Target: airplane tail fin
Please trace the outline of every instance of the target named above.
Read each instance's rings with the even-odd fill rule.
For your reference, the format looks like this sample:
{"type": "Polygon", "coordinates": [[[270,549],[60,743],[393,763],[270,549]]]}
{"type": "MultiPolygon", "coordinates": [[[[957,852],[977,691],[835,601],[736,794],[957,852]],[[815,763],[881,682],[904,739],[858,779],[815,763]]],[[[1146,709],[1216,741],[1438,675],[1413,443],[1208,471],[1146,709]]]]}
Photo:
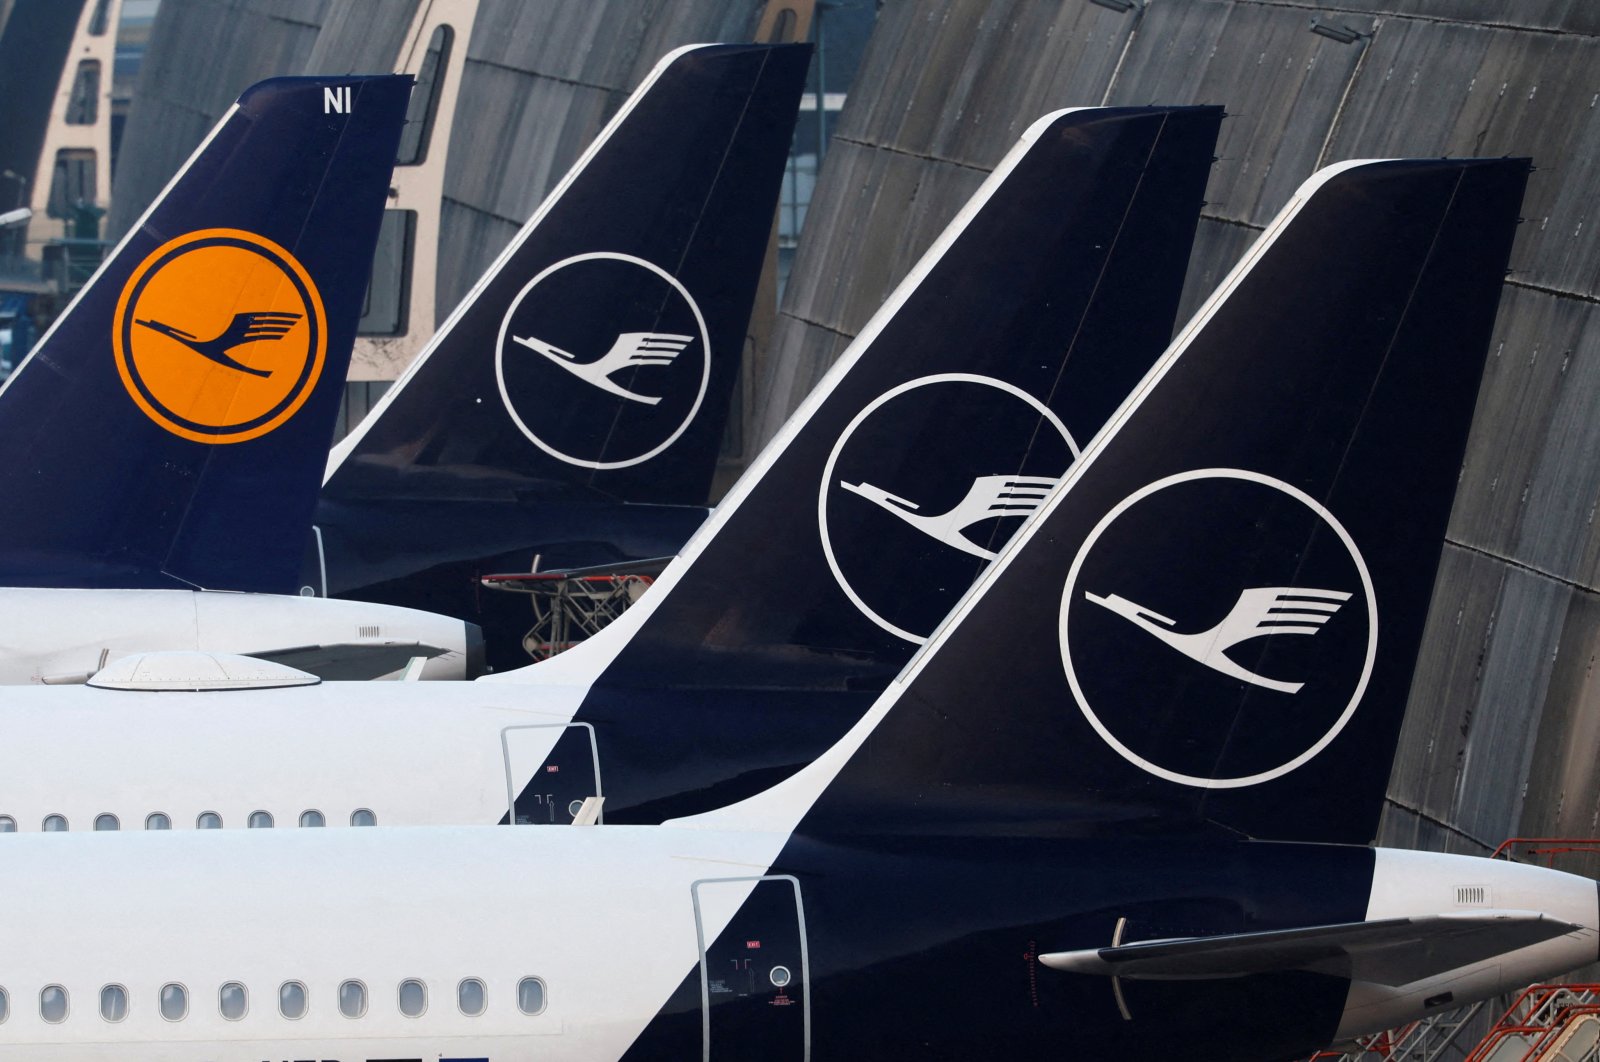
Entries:
{"type": "Polygon", "coordinates": [[[1311,178],[1179,337],[1039,511],[853,733],[808,770],[724,815],[832,832],[976,831],[1073,834],[1212,831],[1279,840],[1366,843],[1375,835],[1529,166],[1524,159],[1350,162],[1311,178]]]}
{"type": "Polygon", "coordinates": [[[664,58],[540,207],[370,415],[332,453],[324,486],[329,497],[388,495],[442,497],[497,489],[509,496],[592,489],[629,502],[705,505],[773,219],[810,53],[809,45],[705,45],[682,48],[664,58]]]}
{"type": "Polygon", "coordinates": [[[37,586],[178,586],[285,592],[295,589],[304,539],[343,386],[411,85],[408,75],[280,79],[260,83],[245,92],[0,390],[0,492],[7,500],[0,526],[0,582],[37,586]]]}
{"type": "Polygon", "coordinates": [[[874,659],[896,671],[1058,478],[1169,341],[1222,113],[1219,107],[1066,109],[1035,122],[743,476],[625,624],[646,623],[606,680],[649,682],[662,666],[678,672],[698,655],[804,650],[874,659]]]}

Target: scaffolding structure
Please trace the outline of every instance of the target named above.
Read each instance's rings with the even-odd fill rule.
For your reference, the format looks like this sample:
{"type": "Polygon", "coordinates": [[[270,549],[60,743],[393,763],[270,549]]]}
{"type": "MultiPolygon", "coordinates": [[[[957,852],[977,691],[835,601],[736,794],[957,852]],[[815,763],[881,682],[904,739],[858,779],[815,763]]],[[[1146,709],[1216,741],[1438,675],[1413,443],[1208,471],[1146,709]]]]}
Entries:
{"type": "MultiPolygon", "coordinates": [[[[1536,984],[1519,993],[1495,1022],[1484,1031],[1486,1001],[1436,1014],[1399,1028],[1366,1036],[1311,1055],[1305,1062],[1557,1062],[1600,1062],[1600,983],[1536,984]]],[[[1538,863],[1553,868],[1560,859],[1561,869],[1595,878],[1600,870],[1600,838],[1519,837],[1506,840],[1495,849],[1489,858],[1538,863]]]]}
{"type": "Polygon", "coordinates": [[[554,572],[486,576],[481,581],[486,587],[529,594],[534,623],[522,640],[523,647],[534,661],[547,659],[590,637],[619,616],[648,589],[654,580],[652,575],[631,573],[578,575],[554,572]]]}

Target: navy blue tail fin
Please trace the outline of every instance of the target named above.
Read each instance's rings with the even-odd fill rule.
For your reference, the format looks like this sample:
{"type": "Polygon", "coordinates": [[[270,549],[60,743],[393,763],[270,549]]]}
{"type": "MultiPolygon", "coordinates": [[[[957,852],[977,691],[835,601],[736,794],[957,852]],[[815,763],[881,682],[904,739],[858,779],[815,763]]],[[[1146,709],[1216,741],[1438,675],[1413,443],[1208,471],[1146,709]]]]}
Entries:
{"type": "Polygon", "coordinates": [[[1093,443],[1057,492],[830,762],[842,765],[804,816],[807,830],[1106,833],[1219,829],[1262,839],[1365,843],[1375,834],[1529,166],[1525,159],[1359,162],[1330,168],[1309,181],[1093,443]]]}
{"type": "Polygon", "coordinates": [[[334,451],[324,491],[330,497],[526,497],[593,490],[628,502],[705,505],[775,211],[810,52],[809,45],[706,45],[680,49],[662,61],[533,216],[378,406],[334,451]]]}
{"type": "Polygon", "coordinates": [[[0,495],[6,499],[0,530],[0,582],[16,585],[144,587],[178,586],[292,592],[340,399],[412,80],[388,74],[374,77],[284,78],[259,83],[242,96],[0,391],[0,495]]]}

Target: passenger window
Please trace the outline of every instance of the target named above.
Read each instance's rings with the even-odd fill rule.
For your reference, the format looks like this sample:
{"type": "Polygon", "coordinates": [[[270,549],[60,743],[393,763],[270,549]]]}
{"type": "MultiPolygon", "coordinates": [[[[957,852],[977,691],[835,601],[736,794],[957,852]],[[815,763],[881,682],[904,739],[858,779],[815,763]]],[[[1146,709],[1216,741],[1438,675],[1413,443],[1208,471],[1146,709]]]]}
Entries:
{"type": "Polygon", "coordinates": [[[289,1019],[298,1019],[303,1017],[307,1011],[308,1000],[306,988],[302,983],[291,981],[281,985],[279,991],[279,1009],[282,1016],[289,1019]]]}
{"type": "Polygon", "coordinates": [[[364,827],[376,825],[376,816],[370,809],[358,809],[351,814],[350,823],[353,826],[364,827]]]}
{"type": "Polygon", "coordinates": [[[268,811],[258,810],[251,813],[248,819],[248,828],[272,828],[274,824],[274,818],[268,811]]]}
{"type": "Polygon", "coordinates": [[[325,817],[319,810],[306,810],[299,816],[299,825],[302,827],[321,827],[325,826],[325,817]]]}
{"type": "Polygon", "coordinates": [[[9,998],[6,990],[0,987],[0,1023],[4,1023],[9,1015],[9,998]]]}
{"type": "Polygon", "coordinates": [[[458,1007],[465,1016],[478,1016],[482,1014],[485,1008],[485,986],[481,980],[474,978],[467,978],[458,983],[458,1007]]]}
{"type": "Polygon", "coordinates": [[[119,985],[112,984],[101,987],[100,996],[100,1014],[103,1020],[110,1022],[121,1022],[127,1015],[128,1002],[126,989],[119,985]]]}
{"type": "Polygon", "coordinates": [[[229,982],[222,985],[219,991],[219,1011],[225,1019],[234,1021],[242,1019],[247,1011],[247,990],[240,982],[229,982]]]}
{"type": "Polygon", "coordinates": [[[65,817],[58,814],[53,814],[45,817],[41,827],[44,832],[65,832],[69,829],[67,821],[65,817]]]}
{"type": "Polygon", "coordinates": [[[7,833],[16,832],[16,822],[14,818],[10,816],[0,816],[0,833],[7,833]]]}
{"type": "Polygon", "coordinates": [[[49,985],[42,989],[40,995],[40,1014],[45,1022],[53,1024],[61,1023],[67,1017],[69,1001],[67,991],[60,985],[49,985]]]}
{"type": "Polygon", "coordinates": [[[525,1015],[536,1015],[542,1013],[546,1006],[545,983],[538,977],[526,977],[519,982],[517,991],[518,1007],[525,1015]]]}
{"type": "Polygon", "coordinates": [[[403,1015],[409,1017],[418,1017],[426,1010],[426,988],[420,980],[414,979],[408,979],[401,982],[398,993],[400,1010],[403,1015]]]}
{"type": "Polygon", "coordinates": [[[222,819],[220,815],[214,812],[206,811],[197,816],[196,823],[196,828],[201,829],[218,829],[222,828],[222,819]]]}
{"type": "Polygon", "coordinates": [[[171,821],[169,816],[163,813],[158,812],[148,815],[145,821],[145,830],[171,830],[171,821]]]}
{"type": "Polygon", "coordinates": [[[168,983],[159,990],[159,1008],[161,1016],[168,1021],[179,1021],[186,1017],[188,1008],[187,989],[179,983],[168,983]]]}
{"type": "Polygon", "coordinates": [[[119,819],[114,814],[104,813],[96,816],[93,826],[93,830],[101,832],[118,831],[120,827],[119,819]]]}
{"type": "Polygon", "coordinates": [[[358,981],[351,980],[342,983],[339,988],[339,1010],[347,1018],[360,1018],[365,1014],[367,1007],[367,994],[365,985],[358,981]]]}

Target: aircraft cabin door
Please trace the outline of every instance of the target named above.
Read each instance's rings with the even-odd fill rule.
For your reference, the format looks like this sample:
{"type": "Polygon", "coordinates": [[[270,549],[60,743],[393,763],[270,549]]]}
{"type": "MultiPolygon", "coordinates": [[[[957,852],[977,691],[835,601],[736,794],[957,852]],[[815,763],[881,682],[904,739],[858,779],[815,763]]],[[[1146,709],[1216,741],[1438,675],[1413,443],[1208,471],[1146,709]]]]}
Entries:
{"type": "Polygon", "coordinates": [[[539,724],[507,727],[500,731],[507,789],[508,821],[514,824],[571,824],[587,797],[602,797],[599,760],[594,728],[589,723],[539,724]]]}
{"type": "Polygon", "coordinates": [[[808,1062],[810,1047],[809,973],[804,918],[798,880],[785,874],[757,878],[707,879],[692,884],[697,931],[699,935],[702,1002],[703,1058],[707,1062],[740,1062],[757,1057],[766,1062],[808,1062]],[[716,939],[706,940],[707,921],[720,922],[729,906],[737,909],[716,939]]]}

